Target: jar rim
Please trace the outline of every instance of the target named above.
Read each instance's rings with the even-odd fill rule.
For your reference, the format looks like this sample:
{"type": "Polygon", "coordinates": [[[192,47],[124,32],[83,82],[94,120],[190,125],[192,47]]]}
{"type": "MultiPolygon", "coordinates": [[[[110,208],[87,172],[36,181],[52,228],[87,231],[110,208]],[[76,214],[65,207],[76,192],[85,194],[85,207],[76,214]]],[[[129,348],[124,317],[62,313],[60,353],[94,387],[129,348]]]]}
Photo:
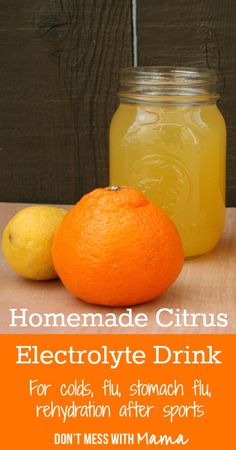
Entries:
{"type": "Polygon", "coordinates": [[[126,67],[120,71],[120,83],[119,96],[121,100],[127,103],[134,102],[147,102],[151,103],[155,102],[172,104],[179,103],[183,103],[194,104],[203,103],[207,104],[211,103],[215,103],[219,96],[217,92],[217,84],[218,78],[216,73],[213,69],[188,67],[160,66],[137,66],[135,67],[126,67]]]}
{"type": "Polygon", "coordinates": [[[217,83],[218,78],[214,69],[204,68],[173,66],[137,66],[135,67],[129,67],[123,68],[120,72],[120,80],[121,84],[129,84],[138,85],[142,84],[161,85],[172,85],[179,86],[183,84],[187,85],[204,84],[213,85],[217,83]]]}

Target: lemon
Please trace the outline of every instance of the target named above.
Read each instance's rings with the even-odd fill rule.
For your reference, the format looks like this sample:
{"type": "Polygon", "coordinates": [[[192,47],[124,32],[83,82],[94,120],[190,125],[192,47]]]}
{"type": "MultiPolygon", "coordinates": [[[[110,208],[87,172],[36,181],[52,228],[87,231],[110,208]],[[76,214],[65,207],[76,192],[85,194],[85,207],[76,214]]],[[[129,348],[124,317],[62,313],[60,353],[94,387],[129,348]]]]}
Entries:
{"type": "Polygon", "coordinates": [[[26,278],[37,280],[49,280],[57,277],[57,275],[52,262],[51,251],[52,244],[55,233],[62,219],[67,211],[61,208],[48,206],[37,205],[23,209],[14,216],[8,223],[3,231],[2,244],[2,249],[6,260],[12,269],[18,274],[26,278]]]}

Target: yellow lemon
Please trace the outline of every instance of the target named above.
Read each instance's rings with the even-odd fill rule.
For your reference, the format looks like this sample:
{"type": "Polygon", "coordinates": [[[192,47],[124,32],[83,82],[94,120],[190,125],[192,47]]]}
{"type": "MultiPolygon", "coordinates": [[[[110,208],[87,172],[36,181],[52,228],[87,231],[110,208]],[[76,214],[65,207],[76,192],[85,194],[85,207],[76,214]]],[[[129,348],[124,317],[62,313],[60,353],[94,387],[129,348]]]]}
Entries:
{"type": "Polygon", "coordinates": [[[24,277],[35,280],[49,280],[57,277],[52,261],[51,250],[53,239],[56,231],[62,219],[67,211],[61,208],[48,206],[37,205],[23,209],[14,216],[8,223],[3,231],[2,244],[3,253],[9,265],[15,272],[24,277]]]}

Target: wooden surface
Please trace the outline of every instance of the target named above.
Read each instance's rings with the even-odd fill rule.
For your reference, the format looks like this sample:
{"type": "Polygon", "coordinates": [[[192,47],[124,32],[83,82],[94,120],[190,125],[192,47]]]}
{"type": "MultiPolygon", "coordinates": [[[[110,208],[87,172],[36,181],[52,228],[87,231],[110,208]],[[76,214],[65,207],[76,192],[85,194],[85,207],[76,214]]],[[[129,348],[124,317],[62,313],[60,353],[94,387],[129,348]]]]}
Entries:
{"type": "Polygon", "coordinates": [[[117,102],[118,73],[120,68],[132,65],[131,18],[131,0],[36,0],[26,0],[22,2],[9,0],[0,2],[0,49],[1,59],[0,84],[0,201],[73,203],[79,199],[81,195],[99,185],[104,187],[108,182],[108,131],[109,123],[117,102]]]}
{"type": "MultiPolygon", "coordinates": [[[[213,252],[198,258],[185,262],[184,268],[176,283],[160,298],[147,304],[132,308],[134,313],[143,312],[149,316],[149,328],[140,328],[124,329],[110,328],[108,333],[236,333],[236,231],[236,209],[228,209],[226,219],[225,231],[221,242],[213,252]],[[221,312],[229,314],[229,326],[225,328],[158,328],[155,322],[155,312],[161,308],[187,309],[188,313],[211,313],[216,314],[221,312]]],[[[36,282],[25,280],[14,274],[4,261],[1,253],[0,258],[0,333],[11,333],[16,329],[8,327],[9,319],[9,308],[28,308],[29,313],[38,312],[43,313],[62,312],[66,314],[74,312],[78,313],[99,312],[104,314],[111,312],[121,313],[123,309],[111,309],[102,307],[92,306],[81,301],[66,291],[59,280],[44,282],[36,282]]],[[[106,333],[107,329],[99,328],[57,329],[48,328],[40,329],[18,328],[16,332],[33,333],[106,333]]],[[[26,205],[2,204],[0,206],[0,233],[7,222],[14,213],[26,205]]]]}
{"type": "Polygon", "coordinates": [[[219,104],[226,121],[228,132],[228,152],[227,161],[228,165],[227,184],[227,205],[236,207],[236,136],[235,132],[236,112],[235,92],[236,78],[236,2],[232,0],[183,0],[179,1],[167,0],[138,0],[137,5],[138,65],[162,65],[208,67],[215,69],[219,75],[219,90],[221,97],[219,104]]]}
{"type": "Polygon", "coordinates": [[[52,203],[75,203],[81,195],[97,186],[105,186],[108,182],[108,131],[110,119],[117,103],[118,72],[123,67],[132,65],[137,52],[139,65],[189,65],[214,67],[220,74],[221,107],[228,125],[228,170],[227,193],[228,205],[236,206],[236,135],[234,131],[236,116],[235,87],[236,81],[236,3],[232,0],[157,0],[138,0],[133,2],[137,7],[137,49],[132,41],[133,29],[136,21],[132,21],[132,0],[26,0],[22,2],[9,0],[0,2],[0,52],[1,56],[0,89],[0,201],[52,203]]]}

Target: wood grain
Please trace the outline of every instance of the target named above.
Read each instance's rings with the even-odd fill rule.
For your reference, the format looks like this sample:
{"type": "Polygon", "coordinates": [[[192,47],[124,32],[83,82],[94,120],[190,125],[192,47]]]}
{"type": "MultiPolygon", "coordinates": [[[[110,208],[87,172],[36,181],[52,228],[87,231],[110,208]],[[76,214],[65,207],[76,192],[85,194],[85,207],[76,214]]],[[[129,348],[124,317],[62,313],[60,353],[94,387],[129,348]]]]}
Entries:
{"type": "Polygon", "coordinates": [[[191,0],[174,1],[170,0],[138,0],[137,7],[138,51],[138,65],[162,65],[208,67],[213,68],[219,73],[219,88],[221,96],[220,107],[226,120],[228,131],[228,151],[227,164],[228,168],[227,183],[227,204],[236,207],[236,136],[235,132],[236,112],[235,91],[236,77],[236,3],[232,0],[191,0]]]}
{"type": "MultiPolygon", "coordinates": [[[[14,274],[3,259],[3,255],[0,252],[0,333],[92,333],[96,334],[101,333],[156,333],[192,334],[197,333],[236,333],[236,235],[235,231],[236,225],[236,209],[228,209],[226,219],[225,231],[221,241],[214,251],[201,257],[185,262],[184,268],[176,283],[158,299],[147,304],[132,308],[134,314],[145,312],[149,318],[149,324],[147,328],[109,328],[109,330],[102,328],[36,328],[32,329],[28,328],[17,329],[9,327],[9,308],[28,308],[29,313],[37,312],[42,313],[57,313],[62,312],[66,315],[74,312],[80,314],[92,312],[99,312],[104,315],[110,312],[121,313],[124,309],[111,309],[87,304],[77,299],[64,289],[59,280],[47,282],[35,282],[23,279],[14,274]],[[205,328],[201,326],[197,328],[178,328],[174,327],[164,328],[156,325],[155,318],[156,311],[161,308],[185,309],[190,313],[198,313],[213,314],[224,313],[228,314],[229,324],[227,328],[205,328]]],[[[0,208],[0,236],[4,226],[12,215],[27,205],[1,203],[0,208]]],[[[169,318],[166,313],[163,318],[166,322],[169,318]]]]}
{"type": "Polygon", "coordinates": [[[131,0],[114,1],[110,0],[26,0],[22,3],[11,0],[0,3],[0,49],[1,59],[0,84],[0,201],[20,201],[48,203],[74,203],[86,192],[98,186],[106,185],[108,181],[108,129],[111,116],[116,105],[117,78],[120,68],[132,64],[131,19],[131,0]]]}

